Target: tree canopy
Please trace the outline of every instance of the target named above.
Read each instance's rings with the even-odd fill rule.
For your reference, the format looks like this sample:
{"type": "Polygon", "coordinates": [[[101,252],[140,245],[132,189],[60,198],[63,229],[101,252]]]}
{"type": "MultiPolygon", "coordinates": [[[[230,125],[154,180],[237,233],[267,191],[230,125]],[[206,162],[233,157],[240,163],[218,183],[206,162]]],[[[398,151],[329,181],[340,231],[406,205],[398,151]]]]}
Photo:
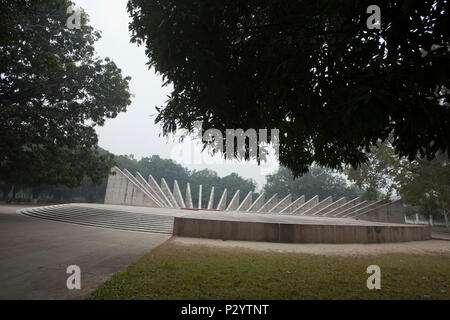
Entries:
{"type": "Polygon", "coordinates": [[[297,198],[304,195],[307,200],[317,195],[318,195],[320,200],[322,200],[331,195],[335,201],[342,197],[346,197],[350,200],[360,196],[363,191],[355,186],[349,186],[343,177],[338,175],[337,173],[325,168],[315,167],[311,167],[308,173],[296,179],[291,171],[285,167],[280,167],[278,171],[273,174],[267,176],[267,181],[264,187],[264,191],[269,195],[277,193],[281,198],[291,193],[294,198],[297,198]]]}
{"type": "Polygon", "coordinates": [[[395,196],[400,186],[397,176],[401,173],[403,169],[409,167],[409,162],[404,159],[400,159],[396,156],[391,143],[387,141],[384,143],[379,143],[375,146],[372,146],[367,156],[368,161],[357,168],[350,168],[346,171],[348,178],[356,184],[360,188],[364,190],[364,198],[369,200],[380,199],[389,199],[395,196]]]}
{"type": "Polygon", "coordinates": [[[399,191],[405,202],[417,208],[418,212],[426,216],[433,215],[444,215],[446,221],[448,226],[448,221],[447,217],[450,211],[450,160],[445,154],[439,154],[434,160],[430,161],[423,159],[417,159],[404,169],[400,173],[397,178],[400,184],[399,191]]]}
{"type": "Polygon", "coordinates": [[[98,150],[95,126],[104,124],[105,118],[114,118],[130,104],[129,77],[123,77],[121,71],[111,60],[97,57],[93,45],[100,37],[100,33],[88,25],[88,16],[82,11],[80,28],[69,29],[67,25],[68,17],[67,8],[74,4],[67,0],[16,0],[10,1],[0,0],[0,179],[5,183],[26,187],[64,184],[71,187],[79,185],[86,175],[95,182],[100,182],[108,174],[113,163],[113,155],[98,150]]]}
{"type": "Polygon", "coordinates": [[[253,0],[243,1],[214,1],[128,0],[128,10],[132,18],[130,25],[132,42],[146,46],[149,66],[154,67],[173,88],[167,104],[158,108],[159,114],[155,122],[162,124],[164,135],[181,128],[192,130],[196,121],[203,121],[203,129],[216,128],[223,132],[227,129],[280,129],[280,162],[297,175],[307,171],[311,163],[332,168],[340,168],[346,165],[357,166],[366,160],[366,150],[392,135],[395,152],[412,160],[419,154],[423,157],[433,158],[438,150],[448,153],[450,137],[449,72],[449,26],[448,1],[426,0],[381,0],[376,3],[381,8],[381,29],[369,30],[365,24],[370,15],[365,12],[374,1],[352,1],[345,0],[323,1],[309,0],[297,1],[253,0]]]}
{"type": "Polygon", "coordinates": [[[355,169],[351,169],[347,171],[348,176],[351,181],[355,182],[357,186],[365,190],[364,197],[370,199],[391,198],[394,196],[400,196],[407,205],[409,212],[418,212],[426,216],[437,216],[444,215],[446,220],[450,207],[450,174],[449,165],[450,161],[448,155],[439,152],[434,160],[428,160],[424,158],[418,157],[412,161],[408,161],[404,158],[400,158],[394,153],[393,146],[388,141],[371,148],[371,152],[368,156],[369,162],[355,169]]]}

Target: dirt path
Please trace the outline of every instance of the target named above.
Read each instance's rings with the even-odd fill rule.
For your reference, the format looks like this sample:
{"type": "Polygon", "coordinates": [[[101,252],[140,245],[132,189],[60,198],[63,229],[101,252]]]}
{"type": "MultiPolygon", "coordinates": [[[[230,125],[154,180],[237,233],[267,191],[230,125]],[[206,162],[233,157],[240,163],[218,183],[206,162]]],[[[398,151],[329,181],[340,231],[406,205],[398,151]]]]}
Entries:
{"type": "Polygon", "coordinates": [[[174,237],[169,241],[182,245],[203,245],[213,247],[234,248],[241,248],[253,250],[296,253],[306,254],[323,255],[354,256],[360,256],[375,255],[399,253],[425,255],[445,255],[450,257],[450,241],[439,240],[435,240],[395,243],[373,244],[288,244],[260,242],[234,241],[212,240],[208,239],[188,238],[174,237]]]}

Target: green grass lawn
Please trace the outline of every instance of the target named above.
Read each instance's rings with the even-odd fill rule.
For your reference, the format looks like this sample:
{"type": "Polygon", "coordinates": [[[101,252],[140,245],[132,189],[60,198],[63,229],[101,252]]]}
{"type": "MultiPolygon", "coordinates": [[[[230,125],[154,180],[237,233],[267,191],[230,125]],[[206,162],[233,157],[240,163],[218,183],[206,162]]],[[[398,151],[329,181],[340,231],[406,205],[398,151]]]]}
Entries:
{"type": "Polygon", "coordinates": [[[117,274],[90,295],[88,299],[450,299],[450,258],[445,256],[426,256],[398,254],[364,257],[346,257],[264,252],[232,248],[218,248],[178,245],[169,241],[147,254],[123,272],[117,274]],[[367,290],[366,281],[370,275],[365,273],[368,265],[378,265],[381,269],[381,290],[367,290]]]}

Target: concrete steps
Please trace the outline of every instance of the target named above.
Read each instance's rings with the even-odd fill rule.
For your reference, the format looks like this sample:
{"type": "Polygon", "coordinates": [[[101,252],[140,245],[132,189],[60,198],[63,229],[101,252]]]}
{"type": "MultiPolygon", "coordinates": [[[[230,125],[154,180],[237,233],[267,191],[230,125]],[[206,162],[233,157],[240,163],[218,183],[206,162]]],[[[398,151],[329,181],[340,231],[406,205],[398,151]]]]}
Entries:
{"type": "Polygon", "coordinates": [[[48,220],[75,224],[95,227],[108,228],[122,230],[142,232],[172,234],[174,218],[169,216],[138,213],[133,213],[121,211],[98,209],[84,207],[73,205],[61,205],[57,206],[41,207],[29,209],[24,209],[19,211],[20,213],[30,217],[38,218],[48,220]]]}

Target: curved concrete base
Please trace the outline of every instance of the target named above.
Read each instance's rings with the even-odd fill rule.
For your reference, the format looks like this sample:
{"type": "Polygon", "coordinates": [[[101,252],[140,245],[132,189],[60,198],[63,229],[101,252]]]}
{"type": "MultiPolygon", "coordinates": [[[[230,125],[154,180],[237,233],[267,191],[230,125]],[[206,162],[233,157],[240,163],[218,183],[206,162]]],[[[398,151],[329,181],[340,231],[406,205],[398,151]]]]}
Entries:
{"type": "Polygon", "coordinates": [[[431,228],[426,226],[388,225],[375,225],[315,224],[298,224],[263,222],[235,221],[200,219],[194,218],[176,217],[174,221],[174,236],[230,240],[274,242],[287,243],[374,243],[397,242],[431,240],[431,228]]]}
{"type": "Polygon", "coordinates": [[[324,217],[243,213],[239,212],[210,210],[187,210],[167,208],[156,208],[129,206],[90,204],[68,204],[54,206],[31,208],[19,211],[23,214],[37,218],[82,225],[131,231],[168,233],[176,236],[231,240],[291,243],[375,243],[431,240],[431,227],[412,225],[357,220],[352,218],[336,218],[324,217]]]}

